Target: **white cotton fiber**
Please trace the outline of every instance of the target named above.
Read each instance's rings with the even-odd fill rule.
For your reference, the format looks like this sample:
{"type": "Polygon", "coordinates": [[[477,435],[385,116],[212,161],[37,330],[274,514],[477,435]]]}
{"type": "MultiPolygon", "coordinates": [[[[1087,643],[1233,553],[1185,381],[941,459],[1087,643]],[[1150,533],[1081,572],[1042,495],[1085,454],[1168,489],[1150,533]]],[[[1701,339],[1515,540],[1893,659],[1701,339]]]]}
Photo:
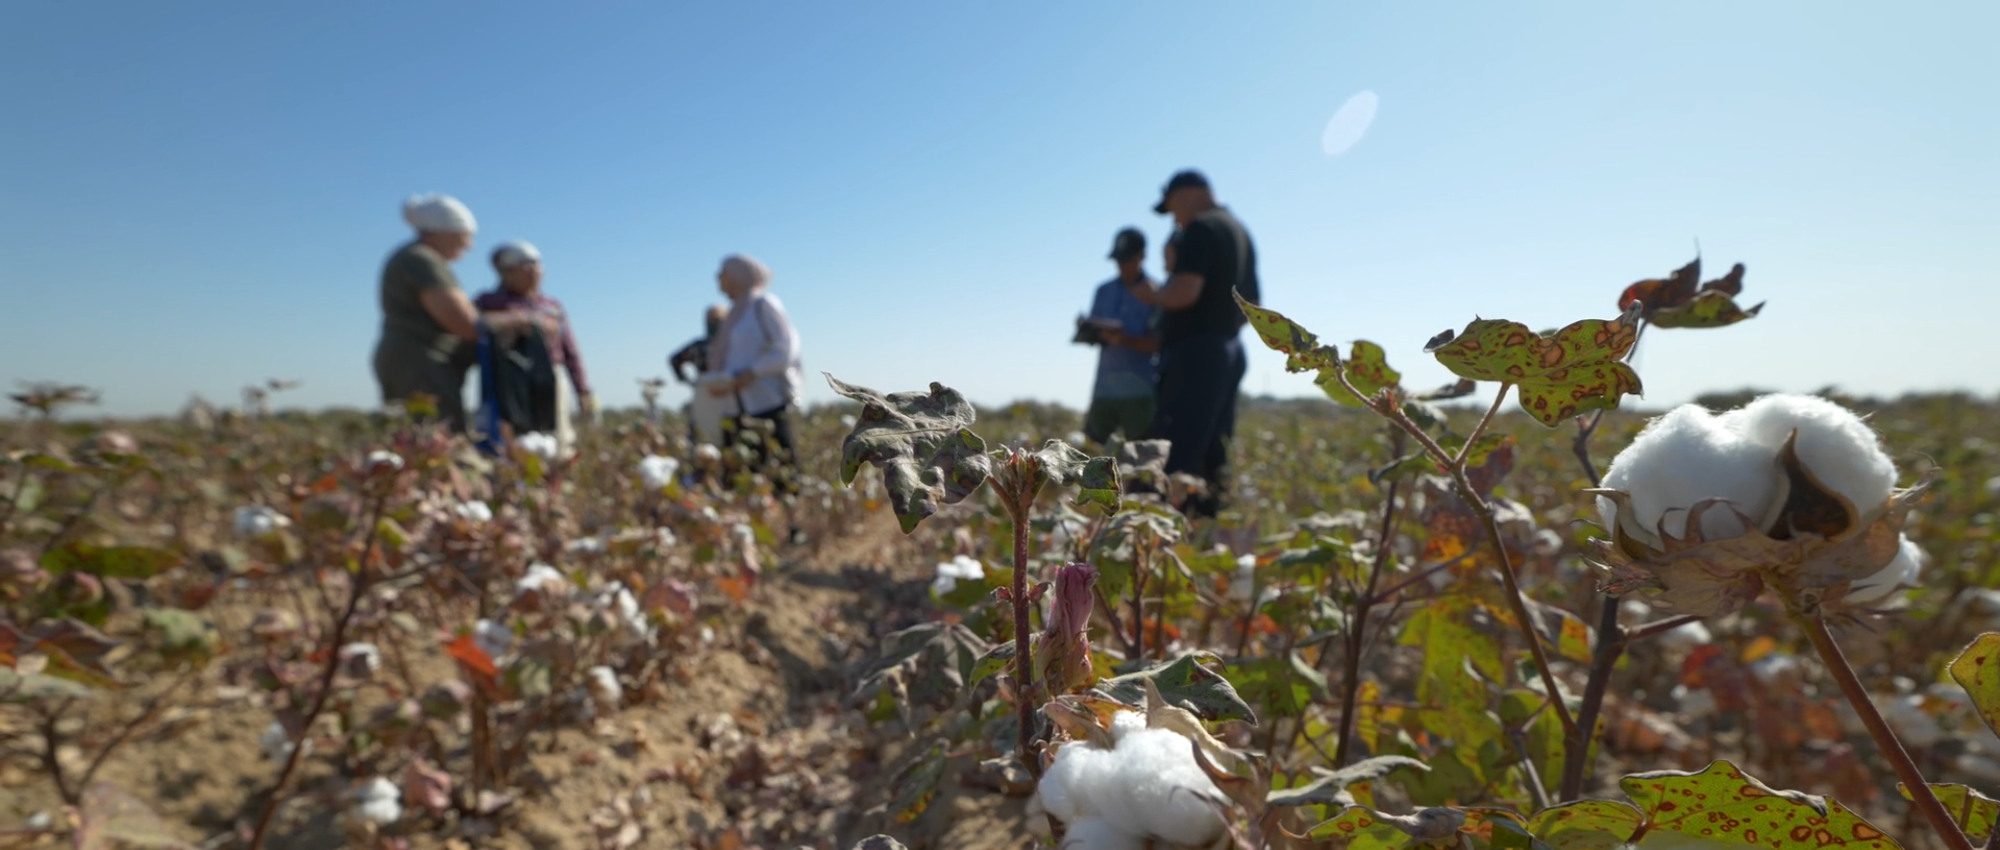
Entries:
{"type": "Polygon", "coordinates": [[[1798,434],[1795,449],[1800,460],[1822,484],[1847,498],[1865,516],[1886,502],[1896,482],[1896,470],[1890,457],[1883,451],[1879,435],[1855,413],[1835,403],[1814,396],[1779,394],[1761,397],[1743,408],[1726,414],[1734,430],[1767,447],[1778,451],[1796,428],[1798,434]]]}
{"type": "Polygon", "coordinates": [[[1144,850],[1146,839],[1126,833],[1103,819],[1091,817],[1069,822],[1059,850],[1144,850]]]}
{"type": "Polygon", "coordinates": [[[1147,838],[1181,845],[1204,846],[1220,838],[1225,825],[1208,800],[1224,798],[1194,759],[1191,740],[1170,730],[1145,728],[1143,716],[1121,711],[1112,720],[1113,749],[1104,749],[1076,742],[1063,746],[1038,787],[1046,811],[1073,827],[1084,825],[1094,836],[1115,833],[1127,840],[1123,843],[1095,843],[1074,845],[1080,847],[1134,847],[1147,838]]]}
{"type": "MultiPolygon", "coordinates": [[[[1642,529],[1647,543],[1664,516],[1666,532],[1678,537],[1686,534],[1688,508],[1707,499],[1724,498],[1739,511],[1755,520],[1765,515],[1779,491],[1773,452],[1727,427],[1725,418],[1714,417],[1698,405],[1683,405],[1650,422],[1633,443],[1616,457],[1603,479],[1603,487],[1629,492],[1637,530],[1627,525],[1628,534],[1642,529]]],[[[1705,540],[1740,536],[1746,529],[1733,512],[1716,505],[1703,514],[1702,530],[1705,540]]],[[[1599,510],[1608,529],[1617,521],[1616,507],[1609,499],[1599,498],[1599,510]]]]}
{"type": "Polygon", "coordinates": [[[1906,536],[1901,538],[1899,552],[1896,558],[1876,573],[1853,581],[1846,597],[1847,603],[1855,605],[1868,605],[1886,599],[1904,585],[1914,586],[1924,564],[1928,561],[1928,555],[1906,536]]]}

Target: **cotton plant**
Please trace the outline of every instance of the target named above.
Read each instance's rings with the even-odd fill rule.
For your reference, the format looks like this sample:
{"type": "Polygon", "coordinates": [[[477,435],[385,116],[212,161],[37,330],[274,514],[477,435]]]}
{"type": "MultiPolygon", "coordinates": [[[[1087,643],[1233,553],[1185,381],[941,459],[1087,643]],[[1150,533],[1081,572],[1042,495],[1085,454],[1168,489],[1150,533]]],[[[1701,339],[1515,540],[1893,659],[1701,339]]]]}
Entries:
{"type": "Polygon", "coordinates": [[[1607,589],[1619,595],[1639,591],[1650,604],[1679,614],[1711,616],[1733,613],[1768,588],[1777,592],[1791,610],[1839,614],[1880,605],[1915,579],[1925,556],[1901,531],[1909,512],[1934,479],[1934,472],[1909,490],[1895,490],[1897,472],[1875,432],[1855,413],[1819,397],[1771,394],[1740,409],[1714,416],[1697,405],[1684,405],[1653,421],[1613,462],[1598,493],[1598,508],[1611,537],[1593,542],[1594,558],[1608,570],[1607,589]]]}

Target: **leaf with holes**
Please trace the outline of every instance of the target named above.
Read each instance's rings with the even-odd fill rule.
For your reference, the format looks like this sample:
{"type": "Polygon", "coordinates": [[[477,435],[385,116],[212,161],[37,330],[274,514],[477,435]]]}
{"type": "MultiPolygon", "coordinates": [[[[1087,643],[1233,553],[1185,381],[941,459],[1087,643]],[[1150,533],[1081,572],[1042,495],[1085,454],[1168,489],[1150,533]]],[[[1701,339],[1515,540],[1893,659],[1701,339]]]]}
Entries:
{"type": "Polygon", "coordinates": [[[1347,407],[1365,407],[1366,397],[1386,388],[1397,388],[1402,375],[1386,363],[1385,353],[1379,345],[1365,340],[1357,340],[1352,345],[1349,358],[1338,365],[1338,372],[1332,369],[1322,369],[1315,383],[1333,400],[1347,407]],[[1357,396],[1343,385],[1337,376],[1343,372],[1347,379],[1363,396],[1357,396]]]}
{"type": "Polygon", "coordinates": [[[984,483],[991,469],[984,441],[969,429],[976,415],[971,404],[958,392],[933,382],[928,392],[906,392],[883,395],[866,388],[848,385],[826,374],[833,391],[864,406],[853,431],[843,441],[841,481],[850,485],[863,463],[880,467],[892,506],[905,534],[945,505],[959,502],[984,483]]]}
{"type": "Polygon", "coordinates": [[[1587,410],[1615,409],[1623,395],[1642,393],[1642,385],[1635,371],[1621,360],[1637,340],[1638,310],[1636,306],[1614,320],[1581,320],[1545,336],[1516,321],[1477,319],[1452,338],[1426,349],[1456,375],[1478,381],[1495,381],[1515,384],[1520,407],[1549,428],[1587,410]]]}
{"type": "MultiPolygon", "coordinates": [[[[1091,456],[1061,440],[1050,440],[1031,456],[1041,477],[1062,486],[1076,486],[1079,492],[1075,501],[1078,506],[1092,505],[1107,515],[1115,513],[1119,505],[1119,482],[1116,461],[1111,457],[1091,456]]],[[[1038,480],[1034,485],[1038,491],[1041,484],[1038,480]]]]}
{"type": "MultiPolygon", "coordinates": [[[[1975,845],[1982,845],[1989,841],[1995,823],[2000,821],[2000,802],[1964,785],[1945,783],[1928,783],[1934,794],[1975,845]]],[[[1899,794],[1906,800],[1912,799],[1906,785],[1898,783],[1899,794]]]]}
{"type": "Polygon", "coordinates": [[[1206,721],[1237,719],[1256,724],[1256,715],[1225,677],[1201,664],[1197,654],[1186,654],[1172,661],[1097,682],[1094,690],[1127,705],[1145,705],[1145,681],[1151,679],[1169,705],[1189,709],[1206,721]]]}
{"type": "Polygon", "coordinates": [[[1729,761],[1716,761],[1700,772],[1658,771],[1625,776],[1619,784],[1645,817],[1647,831],[1665,831],[1713,841],[1771,846],[1775,848],[1840,846],[1857,850],[1890,850],[1901,845],[1833,799],[1798,792],[1778,790],[1748,776],[1729,761]]]}
{"type": "Polygon", "coordinates": [[[1979,714],[1989,728],[2000,732],[2000,634],[1986,633],[1977,637],[1949,666],[1952,677],[1970,696],[1979,714]]]}

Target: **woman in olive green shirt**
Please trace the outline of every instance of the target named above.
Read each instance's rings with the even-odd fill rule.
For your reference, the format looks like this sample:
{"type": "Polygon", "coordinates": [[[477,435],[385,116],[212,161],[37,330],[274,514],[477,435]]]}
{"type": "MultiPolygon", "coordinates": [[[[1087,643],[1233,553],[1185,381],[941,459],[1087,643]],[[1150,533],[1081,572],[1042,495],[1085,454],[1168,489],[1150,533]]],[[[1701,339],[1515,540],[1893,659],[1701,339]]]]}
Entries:
{"type": "Polygon", "coordinates": [[[489,313],[482,317],[463,291],[449,265],[471,248],[477,224],[469,210],[454,198],[436,194],[413,196],[403,204],[403,217],[417,232],[416,238],[390,255],[381,277],[382,333],[372,363],[385,403],[400,404],[423,394],[434,400],[437,416],[461,432],[466,426],[461,387],[474,357],[472,343],[477,341],[482,321],[490,331],[504,335],[516,332],[537,320],[530,314],[515,312],[489,313]]]}

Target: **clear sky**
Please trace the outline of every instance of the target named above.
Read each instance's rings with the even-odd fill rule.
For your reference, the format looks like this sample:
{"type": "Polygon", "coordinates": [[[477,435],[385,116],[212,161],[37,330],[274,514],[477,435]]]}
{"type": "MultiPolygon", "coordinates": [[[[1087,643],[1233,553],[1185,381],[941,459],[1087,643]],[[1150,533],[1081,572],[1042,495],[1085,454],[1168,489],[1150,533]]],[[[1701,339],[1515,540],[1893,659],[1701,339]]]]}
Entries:
{"type": "MultiPolygon", "coordinates": [[[[537,242],[606,404],[637,404],[636,378],[664,374],[664,356],[697,332],[719,257],[736,250],[763,257],[804,338],[809,400],[829,397],[817,371],[888,391],[944,381],[979,401],[1086,401],[1094,350],[1067,344],[1072,320],[1112,268],[1104,257],[1116,228],[1138,224],[1158,243],[1168,224],[1149,209],[1172,170],[1197,165],[1254,234],[1266,301],[1334,341],[1376,339],[1415,386],[1446,381],[1422,342],[1479,314],[1544,327],[1611,314],[1620,287],[1685,263],[1698,240],[1712,272],[1748,263],[1746,301],[1770,300],[1763,317],[1729,329],[1648,334],[1637,363],[1653,406],[1719,387],[2000,390],[1993,317],[2000,302],[2000,4],[1767,2],[1583,3],[586,3],[582,4],[14,2],[0,9],[0,382],[43,378],[100,387],[106,413],[171,412],[193,393],[233,402],[241,385],[271,377],[303,379],[285,404],[371,406],[380,263],[407,235],[397,207],[411,192],[451,192],[477,213],[480,244],[456,269],[474,293],[494,283],[484,250],[505,237],[537,242]],[[1335,110],[1368,91],[1376,111],[1362,138],[1336,157],[1322,147],[1335,110]]],[[[1245,390],[1290,396],[1316,392],[1257,346],[1245,390]]]]}

